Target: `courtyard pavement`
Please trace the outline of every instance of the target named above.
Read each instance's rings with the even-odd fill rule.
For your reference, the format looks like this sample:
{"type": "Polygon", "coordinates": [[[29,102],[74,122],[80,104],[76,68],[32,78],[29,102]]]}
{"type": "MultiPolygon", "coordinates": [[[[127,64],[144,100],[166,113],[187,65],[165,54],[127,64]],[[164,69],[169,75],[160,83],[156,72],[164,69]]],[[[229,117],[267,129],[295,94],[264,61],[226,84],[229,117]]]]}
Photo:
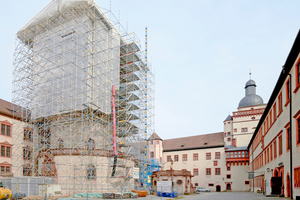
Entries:
{"type": "MultiPolygon", "coordinates": [[[[185,200],[220,200],[218,199],[225,200],[277,200],[281,199],[282,200],[288,199],[290,198],[276,197],[266,197],[262,194],[255,193],[249,192],[201,192],[200,194],[196,194],[179,196],[178,200],[179,199],[185,200]]],[[[147,197],[140,197],[137,199],[142,200],[165,200],[170,199],[174,200],[176,198],[164,197],[160,197],[152,195],[148,195],[147,197]]]]}

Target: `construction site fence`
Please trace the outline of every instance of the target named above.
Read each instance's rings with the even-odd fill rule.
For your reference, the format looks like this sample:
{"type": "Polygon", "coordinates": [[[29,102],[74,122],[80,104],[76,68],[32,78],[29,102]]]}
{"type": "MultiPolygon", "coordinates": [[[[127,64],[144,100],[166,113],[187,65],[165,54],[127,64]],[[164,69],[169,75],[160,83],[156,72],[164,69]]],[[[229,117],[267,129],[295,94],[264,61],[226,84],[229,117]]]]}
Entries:
{"type": "MultiPolygon", "coordinates": [[[[163,193],[172,193],[177,196],[183,196],[185,191],[185,187],[182,185],[180,186],[176,185],[178,186],[162,187],[153,186],[149,188],[150,192],[150,194],[154,194],[159,196],[163,196],[163,193]]],[[[167,194],[166,194],[167,196],[169,195],[167,194]]]]}
{"type": "Polygon", "coordinates": [[[17,193],[22,196],[34,196],[39,195],[46,189],[44,189],[46,185],[51,184],[55,184],[55,179],[46,177],[30,178],[17,177],[13,177],[9,179],[0,179],[0,182],[2,182],[3,186],[11,190],[13,195],[17,194],[17,193]]]}

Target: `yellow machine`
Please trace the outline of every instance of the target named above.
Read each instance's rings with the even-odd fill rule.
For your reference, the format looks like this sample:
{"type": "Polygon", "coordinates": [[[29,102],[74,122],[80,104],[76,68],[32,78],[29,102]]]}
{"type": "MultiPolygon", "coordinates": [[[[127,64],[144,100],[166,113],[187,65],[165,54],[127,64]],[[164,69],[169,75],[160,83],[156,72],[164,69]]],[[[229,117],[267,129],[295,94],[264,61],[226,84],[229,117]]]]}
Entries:
{"type": "Polygon", "coordinates": [[[0,200],[5,199],[9,199],[12,195],[12,193],[10,189],[3,187],[2,182],[0,182],[0,200]]]}

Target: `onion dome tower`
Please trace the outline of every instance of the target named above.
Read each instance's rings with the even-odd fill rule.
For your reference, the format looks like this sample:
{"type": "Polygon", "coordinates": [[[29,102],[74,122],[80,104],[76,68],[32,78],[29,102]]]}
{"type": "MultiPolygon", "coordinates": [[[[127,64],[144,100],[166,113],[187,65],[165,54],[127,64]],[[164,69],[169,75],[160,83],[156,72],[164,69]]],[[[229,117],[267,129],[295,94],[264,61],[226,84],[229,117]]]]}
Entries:
{"type": "Polygon", "coordinates": [[[263,104],[263,100],[260,96],[256,94],[256,84],[254,80],[251,80],[251,69],[249,74],[250,76],[250,80],[247,81],[245,85],[245,96],[239,103],[238,108],[243,107],[258,105],[259,105],[263,104]]]}

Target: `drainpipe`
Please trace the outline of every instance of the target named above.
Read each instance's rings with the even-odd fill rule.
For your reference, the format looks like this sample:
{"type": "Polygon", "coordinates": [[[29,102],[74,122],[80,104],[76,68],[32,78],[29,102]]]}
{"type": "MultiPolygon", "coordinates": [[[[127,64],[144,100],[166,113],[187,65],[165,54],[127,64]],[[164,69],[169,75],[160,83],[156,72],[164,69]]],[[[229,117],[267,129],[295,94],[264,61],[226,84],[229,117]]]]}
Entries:
{"type": "Polygon", "coordinates": [[[293,158],[292,151],[292,119],[292,77],[290,73],[286,72],[285,67],[284,65],[283,67],[283,74],[287,74],[289,77],[289,88],[290,92],[289,96],[290,102],[290,107],[289,111],[290,111],[289,115],[290,127],[290,137],[289,141],[290,147],[290,193],[291,197],[289,198],[293,199],[293,167],[292,163],[293,158]]]}

